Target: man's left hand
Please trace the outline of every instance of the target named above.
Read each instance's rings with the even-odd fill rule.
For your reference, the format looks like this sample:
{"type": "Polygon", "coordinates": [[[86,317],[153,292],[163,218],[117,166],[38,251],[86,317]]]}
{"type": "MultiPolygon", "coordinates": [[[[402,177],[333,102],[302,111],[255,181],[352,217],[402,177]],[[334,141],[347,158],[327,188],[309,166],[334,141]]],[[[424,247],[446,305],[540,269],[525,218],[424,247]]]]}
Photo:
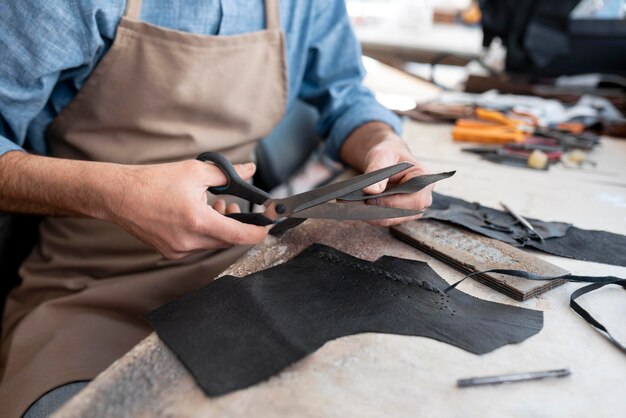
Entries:
{"type": "MultiPolygon", "coordinates": [[[[386,125],[374,122],[365,125],[356,130],[346,141],[341,151],[342,159],[354,167],[366,173],[390,166],[402,162],[409,162],[414,166],[388,179],[372,185],[364,189],[365,193],[374,194],[382,193],[390,184],[402,184],[410,179],[427,173],[423,166],[418,162],[402,139],[398,136],[386,125]]],[[[403,194],[368,200],[367,204],[415,210],[424,210],[432,204],[432,191],[435,185],[431,185],[413,194],[403,194]]],[[[389,226],[417,219],[421,216],[419,215],[411,217],[388,219],[370,222],[382,226],[389,226]]]]}

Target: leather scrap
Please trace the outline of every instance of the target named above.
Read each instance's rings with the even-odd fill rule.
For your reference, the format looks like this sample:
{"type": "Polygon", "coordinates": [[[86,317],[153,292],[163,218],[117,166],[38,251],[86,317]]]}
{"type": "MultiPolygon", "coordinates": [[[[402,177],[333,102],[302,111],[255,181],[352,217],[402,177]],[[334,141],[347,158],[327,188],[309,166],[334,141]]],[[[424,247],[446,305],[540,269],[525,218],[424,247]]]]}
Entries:
{"type": "Polygon", "coordinates": [[[543,325],[543,312],[481,300],[454,289],[445,294],[448,283],[437,275],[426,263],[385,256],[373,263],[356,258],[326,246],[314,244],[286,263],[243,277],[225,276],[199,290],[151,312],[146,318],[166,345],[175,353],[207,395],[216,396],[251,386],[267,379],[318,349],[327,342],[344,336],[372,332],[425,337],[446,343],[475,354],[483,354],[508,344],[519,343],[540,331],[543,325]]]}
{"type": "Polygon", "coordinates": [[[605,231],[581,229],[566,223],[558,222],[547,222],[529,218],[525,218],[546,241],[542,242],[531,234],[508,213],[495,209],[437,193],[433,193],[433,203],[430,209],[424,214],[423,218],[440,220],[464,227],[478,233],[507,243],[517,247],[531,247],[550,254],[580,260],[626,267],[626,236],[605,231]]]}
{"type": "Polygon", "coordinates": [[[563,275],[553,276],[545,276],[521,270],[498,268],[472,273],[468,275],[446,288],[443,292],[447,293],[454,289],[465,280],[469,278],[488,273],[495,273],[518,277],[533,281],[566,281],[580,283],[592,283],[576,290],[570,296],[570,307],[589,324],[596,329],[609,340],[609,342],[625,354],[626,354],[626,345],[617,340],[602,323],[598,321],[585,309],[576,301],[579,297],[597,290],[608,285],[616,285],[621,287],[626,291],[626,279],[613,276],[583,276],[573,275],[569,273],[563,275]]]}

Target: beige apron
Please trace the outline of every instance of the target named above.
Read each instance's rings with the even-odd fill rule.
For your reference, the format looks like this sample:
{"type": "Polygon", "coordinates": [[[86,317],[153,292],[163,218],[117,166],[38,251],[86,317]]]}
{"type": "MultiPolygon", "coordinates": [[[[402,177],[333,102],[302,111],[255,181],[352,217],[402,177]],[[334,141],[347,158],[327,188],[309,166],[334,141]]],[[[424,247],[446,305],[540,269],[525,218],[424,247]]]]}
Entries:
{"type": "MultiPolygon", "coordinates": [[[[203,151],[218,151],[234,162],[250,161],[256,141],[270,132],[284,114],[287,91],[284,38],[280,26],[277,0],[265,0],[267,30],[234,36],[204,36],[166,29],[139,21],[141,0],[129,0],[125,15],[120,21],[113,45],[74,99],[53,122],[47,132],[51,154],[56,157],[133,164],[168,162],[194,158],[203,151]]],[[[241,248],[197,255],[182,261],[168,261],[113,224],[89,219],[47,218],[41,223],[41,240],[21,268],[22,284],[10,294],[4,315],[1,344],[2,380],[0,386],[1,416],[17,416],[45,392],[68,382],[92,379],[152,331],[142,319],[143,314],[173,299],[205,285],[243,253],[241,248]]]]}

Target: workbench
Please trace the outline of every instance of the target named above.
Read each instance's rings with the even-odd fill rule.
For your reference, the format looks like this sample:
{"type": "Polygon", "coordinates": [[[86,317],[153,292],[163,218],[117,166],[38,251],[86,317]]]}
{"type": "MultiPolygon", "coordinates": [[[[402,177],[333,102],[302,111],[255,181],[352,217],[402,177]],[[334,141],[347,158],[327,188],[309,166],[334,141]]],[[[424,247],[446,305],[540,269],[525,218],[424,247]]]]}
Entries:
{"type": "MultiPolygon", "coordinates": [[[[359,416],[498,417],[557,417],[622,416],[626,407],[626,357],[568,307],[570,294],[582,284],[569,283],[531,300],[518,302],[472,280],[467,280],[458,289],[482,299],[544,311],[544,327],[540,333],[519,344],[505,346],[481,357],[428,338],[377,334],[362,334],[331,341],[316,352],[263,383],[217,398],[206,397],[176,357],[153,333],[100,375],[57,413],[55,417],[276,416],[359,416]],[[455,382],[459,378],[564,368],[569,367],[573,374],[566,378],[509,385],[458,389],[455,382]]],[[[503,200],[523,215],[540,219],[570,222],[581,228],[602,229],[626,235],[626,141],[607,138],[589,157],[598,163],[597,169],[578,170],[555,167],[546,172],[498,165],[480,160],[477,156],[460,152],[461,145],[450,140],[451,125],[429,125],[406,121],[404,136],[417,157],[432,172],[458,170],[454,177],[437,185],[436,191],[495,207],[503,200]]],[[[309,221],[279,238],[271,237],[251,250],[224,273],[241,276],[287,260],[313,242],[326,244],[358,257],[370,260],[387,255],[426,261],[448,282],[454,282],[464,276],[433,258],[393,238],[388,230],[359,222],[309,221]]],[[[609,328],[620,341],[626,341],[626,302],[623,289],[610,286],[579,299],[580,303],[609,328]]],[[[539,257],[577,274],[626,276],[626,268],[577,261],[534,252],[539,257]]],[[[408,80],[399,83],[388,83],[385,93],[399,93],[408,80]]]]}
{"type": "Polygon", "coordinates": [[[483,33],[480,27],[465,26],[458,24],[435,24],[431,27],[410,29],[404,28],[380,28],[356,27],[355,31],[365,54],[383,61],[396,61],[430,63],[437,59],[443,58],[439,63],[443,64],[464,66],[470,61],[480,58],[483,49],[482,44],[483,33]]]}

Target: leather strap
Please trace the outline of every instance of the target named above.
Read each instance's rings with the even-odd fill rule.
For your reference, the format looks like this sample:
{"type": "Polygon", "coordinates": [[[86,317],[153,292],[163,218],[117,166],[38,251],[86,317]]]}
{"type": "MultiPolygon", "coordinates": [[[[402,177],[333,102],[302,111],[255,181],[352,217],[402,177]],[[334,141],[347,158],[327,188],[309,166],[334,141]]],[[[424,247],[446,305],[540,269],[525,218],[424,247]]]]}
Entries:
{"type": "Polygon", "coordinates": [[[126,11],[125,9],[124,17],[134,20],[139,20],[141,9],[142,4],[142,0],[127,0],[126,11]]]}
{"type": "Polygon", "coordinates": [[[280,22],[279,1],[277,0],[265,0],[266,24],[266,29],[280,29],[280,22]]]}
{"type": "Polygon", "coordinates": [[[616,285],[620,286],[626,290],[626,279],[610,276],[597,277],[579,276],[568,274],[560,276],[543,276],[521,270],[503,269],[492,269],[487,271],[475,272],[466,276],[462,279],[446,288],[444,294],[455,288],[462,282],[472,276],[487,273],[492,273],[503,274],[531,280],[547,280],[564,279],[571,282],[592,283],[592,284],[580,288],[573,292],[570,297],[570,307],[588,323],[601,333],[617,348],[626,355],[626,346],[618,341],[614,337],[603,324],[598,321],[586,310],[576,302],[576,298],[599,289],[607,285],[616,285]]]}
{"type": "Polygon", "coordinates": [[[589,293],[605,286],[608,284],[616,284],[620,285],[626,290],[626,280],[621,280],[622,283],[595,283],[581,288],[572,293],[570,300],[570,307],[587,322],[605,336],[611,343],[625,354],[626,354],[626,346],[617,341],[604,325],[597,321],[592,315],[576,302],[577,298],[585,294],[589,293]]]}

